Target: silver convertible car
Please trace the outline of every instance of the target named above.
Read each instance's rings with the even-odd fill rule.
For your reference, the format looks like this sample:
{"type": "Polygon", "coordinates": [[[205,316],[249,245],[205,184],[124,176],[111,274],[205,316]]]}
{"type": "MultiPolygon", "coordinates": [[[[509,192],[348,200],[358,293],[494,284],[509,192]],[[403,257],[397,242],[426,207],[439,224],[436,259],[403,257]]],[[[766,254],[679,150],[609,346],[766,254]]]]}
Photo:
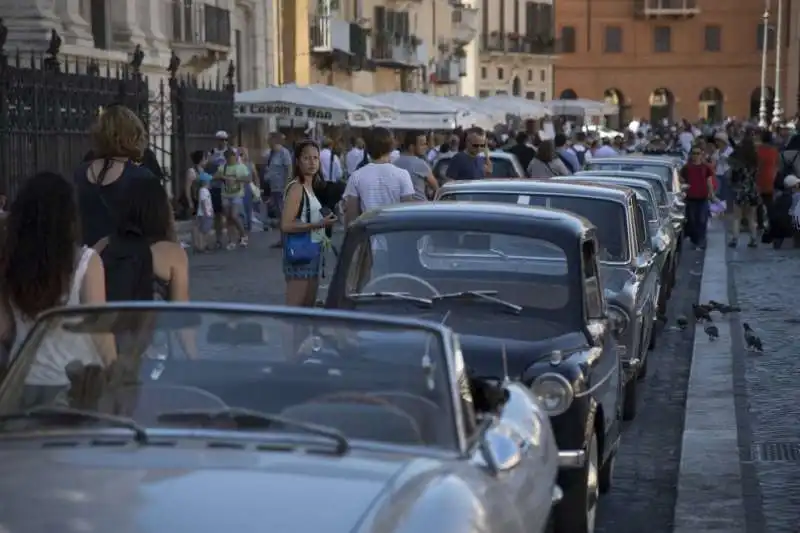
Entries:
{"type": "Polygon", "coordinates": [[[3,528],[18,533],[68,530],[125,533],[185,532],[410,533],[437,531],[452,533],[541,533],[560,491],[555,483],[559,455],[548,418],[525,387],[509,382],[483,382],[467,377],[457,334],[437,323],[344,311],[217,304],[160,304],[147,302],[52,310],[42,315],[16,355],[0,387],[0,489],[3,528]]]}

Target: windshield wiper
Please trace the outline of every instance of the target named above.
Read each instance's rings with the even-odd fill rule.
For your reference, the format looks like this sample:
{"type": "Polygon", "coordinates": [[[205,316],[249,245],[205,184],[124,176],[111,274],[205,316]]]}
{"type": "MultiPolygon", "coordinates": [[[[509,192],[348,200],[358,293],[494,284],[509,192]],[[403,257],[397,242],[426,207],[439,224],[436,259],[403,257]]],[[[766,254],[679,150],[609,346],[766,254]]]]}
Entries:
{"type": "Polygon", "coordinates": [[[414,296],[406,292],[370,292],[368,293],[352,293],[347,295],[347,297],[356,300],[378,300],[383,299],[392,300],[390,299],[405,301],[414,303],[429,307],[433,304],[432,300],[430,299],[414,296]]]}
{"type": "Polygon", "coordinates": [[[439,295],[432,298],[433,301],[438,301],[450,299],[470,299],[488,302],[503,306],[506,310],[510,311],[514,314],[519,314],[523,309],[523,307],[501,299],[496,297],[499,291],[493,290],[472,290],[468,291],[464,291],[439,295]]]}
{"type": "Polygon", "coordinates": [[[41,422],[63,423],[66,419],[75,422],[104,422],[114,427],[129,429],[134,432],[135,441],[145,445],[148,441],[148,435],[145,429],[131,418],[66,407],[48,406],[42,406],[23,411],[0,415],[0,424],[11,421],[18,420],[32,419],[41,422]]]}
{"type": "Polygon", "coordinates": [[[159,423],[211,423],[219,421],[234,422],[238,428],[250,426],[255,427],[266,428],[274,424],[279,424],[289,428],[299,429],[311,434],[327,438],[337,442],[336,453],[340,455],[347,455],[350,445],[345,435],[336,429],[331,427],[294,420],[245,408],[229,407],[210,410],[202,409],[192,409],[171,411],[162,413],[156,418],[159,423]]]}

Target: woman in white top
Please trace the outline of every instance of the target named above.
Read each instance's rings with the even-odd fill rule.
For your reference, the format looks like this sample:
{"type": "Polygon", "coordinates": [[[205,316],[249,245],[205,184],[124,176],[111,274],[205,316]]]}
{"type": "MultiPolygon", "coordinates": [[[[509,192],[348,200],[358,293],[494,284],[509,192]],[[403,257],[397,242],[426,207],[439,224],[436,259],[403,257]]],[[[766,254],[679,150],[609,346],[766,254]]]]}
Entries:
{"type": "MultiPolygon", "coordinates": [[[[31,328],[38,314],[55,306],[106,303],[104,267],[99,257],[91,248],[80,247],[78,209],[73,185],[60,175],[44,171],[25,181],[11,207],[7,221],[4,252],[0,265],[0,340],[13,360],[20,345],[31,328]]],[[[116,358],[112,338],[98,343],[98,339],[54,330],[46,335],[25,380],[25,403],[31,407],[52,402],[69,384],[65,369],[68,363],[77,360],[85,364],[109,364],[116,358]]]]}
{"type": "MultiPolygon", "coordinates": [[[[333,225],[338,218],[331,213],[326,216],[322,214],[322,207],[313,190],[313,181],[322,179],[320,173],[320,149],[312,140],[299,142],[295,149],[295,179],[289,183],[284,194],[284,204],[281,221],[281,230],[283,235],[310,233],[311,241],[321,243],[325,237],[325,228],[333,225]]],[[[321,259],[319,255],[311,261],[293,262],[289,256],[286,244],[283,246],[283,267],[287,286],[286,305],[313,307],[315,303],[321,264],[321,259]]]]}

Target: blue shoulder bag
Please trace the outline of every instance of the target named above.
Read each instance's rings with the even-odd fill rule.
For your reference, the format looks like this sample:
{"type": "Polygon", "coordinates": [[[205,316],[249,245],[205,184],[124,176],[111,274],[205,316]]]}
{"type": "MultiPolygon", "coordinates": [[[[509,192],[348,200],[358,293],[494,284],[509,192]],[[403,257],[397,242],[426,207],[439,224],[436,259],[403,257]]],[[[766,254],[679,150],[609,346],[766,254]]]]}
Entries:
{"type": "MultiPolygon", "coordinates": [[[[313,242],[311,238],[311,231],[301,233],[288,233],[285,238],[284,249],[288,262],[294,264],[309,263],[321,255],[321,243],[313,242]]],[[[305,206],[306,222],[311,223],[310,201],[305,188],[301,184],[302,190],[302,197],[300,211],[298,218],[302,220],[302,216],[305,206]]]]}

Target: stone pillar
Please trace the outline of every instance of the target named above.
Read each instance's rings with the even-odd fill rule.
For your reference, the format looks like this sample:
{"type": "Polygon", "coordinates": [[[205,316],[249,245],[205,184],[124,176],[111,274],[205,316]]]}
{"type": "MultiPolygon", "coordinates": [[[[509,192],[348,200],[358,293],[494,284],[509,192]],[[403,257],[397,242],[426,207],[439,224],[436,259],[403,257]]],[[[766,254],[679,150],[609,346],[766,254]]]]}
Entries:
{"type": "Polygon", "coordinates": [[[281,19],[282,24],[283,66],[284,71],[283,78],[283,83],[294,83],[304,86],[310,84],[310,43],[309,20],[309,0],[284,0],[282,4],[281,19]]]}
{"type": "MultiPolygon", "coordinates": [[[[136,45],[140,45],[145,49],[147,45],[144,31],[142,29],[140,23],[138,2],[134,0],[130,0],[111,9],[112,42],[120,48],[127,51],[134,49],[136,45]]],[[[80,1],[78,0],[66,0],[69,1],[80,1]]]]}
{"type": "Polygon", "coordinates": [[[166,24],[167,16],[171,20],[173,16],[173,2],[182,2],[182,0],[127,0],[134,4],[138,16],[139,26],[149,47],[151,52],[163,59],[169,60],[170,52],[170,44],[166,32],[168,29],[166,24]]]}
{"type": "Polygon", "coordinates": [[[6,49],[7,53],[17,48],[24,51],[38,50],[43,51],[47,49],[52,28],[61,34],[65,31],[61,21],[54,8],[52,1],[42,0],[4,0],[3,5],[3,12],[4,24],[8,30],[6,49]]]}
{"type": "Polygon", "coordinates": [[[81,0],[54,0],[54,12],[61,20],[63,28],[62,37],[64,44],[92,48],[94,47],[94,40],[92,36],[90,23],[84,18],[81,12],[81,0]]]}

